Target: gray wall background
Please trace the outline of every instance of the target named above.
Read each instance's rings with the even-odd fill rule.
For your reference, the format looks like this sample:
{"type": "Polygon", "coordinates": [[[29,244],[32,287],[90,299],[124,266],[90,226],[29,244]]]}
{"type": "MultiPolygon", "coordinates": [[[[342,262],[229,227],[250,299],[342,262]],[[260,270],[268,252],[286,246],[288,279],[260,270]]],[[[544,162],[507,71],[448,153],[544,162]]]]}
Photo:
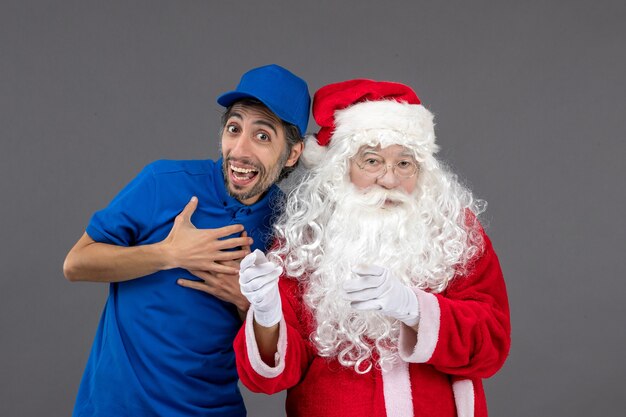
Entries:
{"type": "MultiPolygon", "coordinates": [[[[105,284],[68,284],[60,271],[65,254],[82,233],[92,212],[104,206],[145,164],[156,159],[218,157],[218,107],[214,97],[235,85],[244,70],[276,61],[308,80],[312,92],[328,83],[361,76],[409,83],[436,116],[441,154],[489,205],[485,220],[505,272],[512,307],[513,343],[509,360],[501,372],[485,384],[492,416],[623,416],[626,371],[625,280],[624,168],[626,115],[626,4],[622,1],[442,1],[241,1],[1,0],[0,5],[0,266],[0,416],[69,416],[108,288],[105,284]]],[[[250,416],[281,416],[283,396],[246,395],[250,416]]]]}

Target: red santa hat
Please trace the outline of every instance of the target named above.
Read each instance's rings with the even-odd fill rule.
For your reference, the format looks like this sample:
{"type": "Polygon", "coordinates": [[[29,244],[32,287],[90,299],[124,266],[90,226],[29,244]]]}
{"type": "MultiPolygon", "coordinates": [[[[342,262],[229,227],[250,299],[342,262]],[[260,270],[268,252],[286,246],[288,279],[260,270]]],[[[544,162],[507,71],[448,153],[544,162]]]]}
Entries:
{"type": "Polygon", "coordinates": [[[322,160],[330,148],[338,146],[338,142],[349,140],[354,145],[379,144],[384,147],[394,144],[399,144],[413,149],[424,158],[436,152],[433,118],[432,113],[422,106],[419,98],[411,88],[400,83],[362,79],[355,79],[332,84],[323,87],[315,93],[313,104],[313,115],[320,128],[316,136],[308,136],[303,156],[303,163],[308,166],[315,166],[322,160]]]}

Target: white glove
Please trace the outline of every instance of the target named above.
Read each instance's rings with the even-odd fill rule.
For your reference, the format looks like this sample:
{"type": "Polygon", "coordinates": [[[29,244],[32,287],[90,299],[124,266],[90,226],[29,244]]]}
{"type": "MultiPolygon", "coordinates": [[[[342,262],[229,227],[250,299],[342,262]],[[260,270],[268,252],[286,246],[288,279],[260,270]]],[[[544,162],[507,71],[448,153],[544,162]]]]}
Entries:
{"type": "Polygon", "coordinates": [[[415,326],[419,321],[419,308],[416,294],[407,286],[394,276],[386,268],[374,265],[368,266],[361,265],[353,268],[354,278],[343,282],[344,298],[349,301],[353,308],[360,311],[376,311],[399,320],[411,327],[415,326]]]}
{"type": "Polygon", "coordinates": [[[282,267],[268,261],[263,252],[257,249],[245,257],[240,264],[239,281],[242,294],[246,297],[251,304],[256,322],[262,326],[266,327],[270,327],[280,322],[282,315],[282,309],[280,296],[278,286],[278,280],[282,272],[282,267]]]}

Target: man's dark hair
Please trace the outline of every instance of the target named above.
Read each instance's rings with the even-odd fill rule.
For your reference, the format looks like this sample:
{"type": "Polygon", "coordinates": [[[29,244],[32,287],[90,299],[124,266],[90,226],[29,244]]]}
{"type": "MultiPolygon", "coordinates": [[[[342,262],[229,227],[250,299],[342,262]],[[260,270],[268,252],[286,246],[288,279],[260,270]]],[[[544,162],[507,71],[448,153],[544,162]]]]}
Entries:
{"type": "MultiPolygon", "coordinates": [[[[287,159],[283,157],[290,154],[294,145],[304,140],[296,126],[281,119],[276,115],[266,106],[261,101],[251,98],[246,98],[234,102],[222,113],[221,122],[220,137],[222,134],[226,124],[231,115],[232,109],[235,104],[254,107],[262,107],[275,116],[281,122],[285,132],[286,144],[285,154],[281,155],[281,160],[287,159]]],[[[298,165],[300,161],[299,160],[291,167],[284,166],[277,181],[279,181],[287,177],[298,165]]]]}

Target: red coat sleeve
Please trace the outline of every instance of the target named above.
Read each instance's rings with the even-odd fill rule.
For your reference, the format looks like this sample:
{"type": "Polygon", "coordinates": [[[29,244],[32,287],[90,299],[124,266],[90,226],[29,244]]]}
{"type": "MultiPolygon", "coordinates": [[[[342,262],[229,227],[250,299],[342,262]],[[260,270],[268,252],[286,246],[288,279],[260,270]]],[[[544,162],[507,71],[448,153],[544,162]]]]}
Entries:
{"type": "Polygon", "coordinates": [[[252,324],[252,308],[248,313],[246,321],[235,338],[234,345],[238,373],[241,381],[250,391],[272,394],[295,386],[302,378],[314,357],[314,353],[307,340],[306,332],[307,322],[305,318],[307,313],[303,314],[300,294],[296,280],[281,277],[279,284],[283,314],[283,318],[279,325],[279,338],[275,366],[269,366],[262,361],[257,347],[252,324]]]}
{"type": "Polygon", "coordinates": [[[419,301],[420,319],[417,331],[403,326],[400,338],[400,353],[405,361],[430,364],[442,372],[453,375],[472,378],[483,378],[491,376],[501,368],[508,354],[510,346],[510,319],[507,293],[499,262],[488,237],[483,233],[485,245],[482,254],[472,263],[468,274],[454,278],[446,290],[440,294],[433,294],[415,289],[419,301]]]}

